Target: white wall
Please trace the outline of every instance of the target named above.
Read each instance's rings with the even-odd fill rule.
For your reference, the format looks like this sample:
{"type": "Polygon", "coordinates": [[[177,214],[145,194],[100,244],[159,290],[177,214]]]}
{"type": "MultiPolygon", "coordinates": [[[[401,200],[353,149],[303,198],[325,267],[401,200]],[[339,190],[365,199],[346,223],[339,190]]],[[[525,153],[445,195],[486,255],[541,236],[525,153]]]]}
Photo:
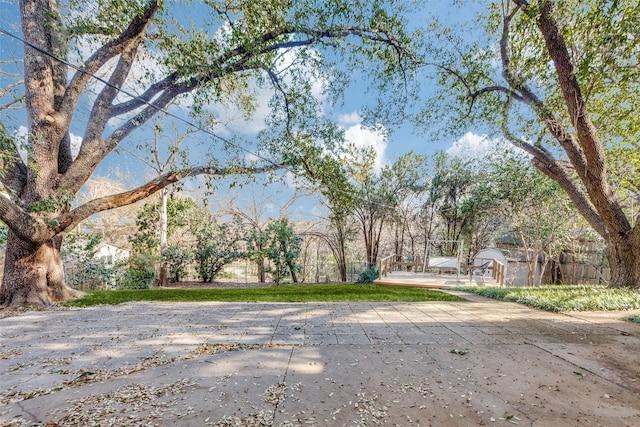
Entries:
{"type": "Polygon", "coordinates": [[[129,251],[112,245],[106,244],[101,244],[98,249],[95,256],[96,259],[103,260],[106,266],[112,266],[117,263],[124,260],[128,259],[130,255],[129,251]]]}

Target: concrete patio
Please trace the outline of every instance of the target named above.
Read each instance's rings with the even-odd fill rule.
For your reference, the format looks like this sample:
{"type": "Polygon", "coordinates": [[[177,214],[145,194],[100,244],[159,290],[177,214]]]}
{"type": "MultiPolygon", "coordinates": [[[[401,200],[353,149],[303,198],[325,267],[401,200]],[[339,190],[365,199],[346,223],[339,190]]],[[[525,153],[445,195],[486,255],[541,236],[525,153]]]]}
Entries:
{"type": "Polygon", "coordinates": [[[88,425],[229,426],[369,426],[373,425],[438,426],[518,425],[523,426],[640,426],[640,368],[636,359],[640,351],[640,325],[619,320],[630,313],[580,313],[556,314],[463,294],[470,302],[450,303],[137,303],[67,310],[18,312],[0,319],[0,424],[7,426],[84,426],[88,425]]]}

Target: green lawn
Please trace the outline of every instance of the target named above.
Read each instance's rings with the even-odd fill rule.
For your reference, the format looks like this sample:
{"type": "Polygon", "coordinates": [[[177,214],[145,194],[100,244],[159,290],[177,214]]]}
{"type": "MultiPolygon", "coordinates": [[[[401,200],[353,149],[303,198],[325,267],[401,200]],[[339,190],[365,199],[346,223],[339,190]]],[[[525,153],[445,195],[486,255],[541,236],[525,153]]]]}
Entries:
{"type": "Polygon", "coordinates": [[[90,291],[84,298],[67,302],[66,306],[87,306],[105,304],[116,304],[134,301],[162,301],[185,302],[217,301],[234,302],[306,302],[339,301],[441,301],[453,302],[465,300],[458,297],[431,289],[392,287],[385,287],[369,284],[331,284],[329,285],[292,285],[261,288],[185,289],[164,289],[160,288],[137,290],[90,291]]]}
{"type": "Polygon", "coordinates": [[[570,311],[607,311],[640,309],[640,292],[630,289],[615,289],[602,286],[543,286],[539,287],[509,287],[505,288],[483,287],[466,287],[457,289],[475,293],[483,296],[500,300],[520,303],[529,306],[549,311],[559,312],[570,311]]]}

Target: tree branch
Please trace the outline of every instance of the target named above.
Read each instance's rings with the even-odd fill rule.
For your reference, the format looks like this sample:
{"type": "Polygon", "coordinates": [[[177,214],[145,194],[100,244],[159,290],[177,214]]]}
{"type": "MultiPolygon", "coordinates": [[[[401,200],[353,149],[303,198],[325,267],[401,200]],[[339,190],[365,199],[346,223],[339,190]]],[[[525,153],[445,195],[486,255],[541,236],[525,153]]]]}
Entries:
{"type": "Polygon", "coordinates": [[[278,77],[273,70],[269,69],[268,68],[267,72],[274,86],[278,92],[280,92],[284,100],[285,113],[286,117],[286,123],[285,127],[286,131],[286,135],[288,138],[291,134],[291,112],[289,98],[288,94],[282,86],[278,77]]]}
{"type": "MultiPolygon", "coordinates": [[[[593,205],[609,229],[609,233],[631,232],[631,224],[621,208],[609,183],[605,152],[586,108],[586,103],[581,91],[564,37],[553,15],[555,9],[553,0],[543,0],[537,19],[537,24],[540,32],[544,38],[547,51],[553,61],[567,110],[577,135],[577,141],[545,108],[536,108],[541,102],[534,100],[534,108],[546,123],[550,132],[563,147],[575,169],[585,186],[593,205]]],[[[525,0],[513,0],[526,13],[531,14],[530,6],[525,0]]]]}
{"type": "MultiPolygon", "coordinates": [[[[93,148],[90,155],[79,157],[59,181],[59,187],[65,187],[75,190],[79,189],[100,162],[125,138],[160,111],[165,109],[177,96],[204,87],[212,81],[226,75],[265,67],[259,61],[251,62],[254,58],[282,49],[287,49],[321,43],[325,40],[355,36],[396,47],[398,53],[417,62],[416,58],[401,47],[385,29],[369,29],[351,26],[345,26],[337,29],[320,31],[305,27],[299,28],[285,26],[261,35],[251,49],[245,46],[240,46],[221,53],[213,64],[206,65],[206,70],[183,80],[175,72],[159,82],[153,85],[138,99],[126,102],[113,107],[108,116],[111,118],[134,111],[139,108],[144,108],[103,140],[96,134],[88,135],[84,143],[93,148]],[[294,35],[303,35],[308,37],[300,40],[291,40],[287,37],[285,41],[277,41],[281,38],[294,35]]],[[[129,46],[134,40],[129,40],[129,46]]]]}
{"type": "Polygon", "coordinates": [[[579,211],[596,232],[604,237],[608,234],[602,219],[591,202],[586,196],[582,189],[578,187],[569,174],[566,168],[549,152],[540,145],[533,145],[515,136],[510,130],[508,126],[508,119],[510,103],[506,101],[503,113],[502,130],[505,137],[508,140],[515,146],[522,149],[532,156],[532,164],[547,176],[558,183],[563,189],[579,211]]]}
{"type": "Polygon", "coordinates": [[[76,105],[88,81],[107,61],[123,52],[145,32],[149,26],[155,14],[160,8],[158,0],[149,0],[142,13],[133,18],[126,30],[118,37],[98,49],[75,74],[67,88],[59,110],[70,120],[76,105]]]}
{"type": "Polygon", "coordinates": [[[179,75],[175,72],[160,81],[152,85],[141,95],[131,100],[112,106],[110,110],[110,114],[109,118],[111,118],[126,114],[149,104],[153,98],[157,96],[160,93],[177,84],[179,75]]]}
{"type": "Polygon", "coordinates": [[[503,69],[502,74],[505,79],[513,90],[521,94],[521,101],[530,106],[537,115],[546,125],[550,133],[560,144],[566,152],[569,159],[576,168],[581,178],[585,178],[581,173],[584,168],[586,160],[576,140],[561,124],[548,109],[537,95],[519,78],[515,76],[511,68],[511,64],[509,48],[510,25],[520,8],[515,8],[511,13],[504,17],[502,34],[500,42],[500,49],[503,69]]]}
{"type": "Polygon", "coordinates": [[[104,140],[97,140],[91,143],[94,152],[89,152],[88,155],[77,158],[67,172],[59,181],[58,188],[68,188],[77,192],[80,188],[92,174],[96,166],[125,138],[145,123],[160,111],[169,105],[180,92],[188,91],[188,85],[184,84],[173,88],[173,90],[165,92],[154,104],[149,106],[134,117],[127,121],[104,140]]]}
{"type": "Polygon", "coordinates": [[[97,151],[100,155],[104,145],[101,139],[102,135],[111,116],[107,113],[110,109],[113,101],[117,96],[119,92],[117,88],[121,87],[124,83],[132,67],[137,51],[138,42],[135,42],[122,53],[115,69],[109,79],[109,84],[104,87],[94,102],[87,124],[83,138],[83,142],[77,160],[82,163],[85,157],[94,157],[97,151]]]}
{"type": "Polygon", "coordinates": [[[271,166],[257,167],[236,166],[227,168],[219,168],[208,166],[201,166],[184,169],[176,172],[170,172],[163,174],[152,180],[132,190],[92,200],[76,208],[59,218],[59,225],[55,230],[56,234],[70,230],[77,226],[81,221],[96,213],[129,205],[144,199],[162,189],[186,178],[201,175],[211,175],[224,176],[234,174],[258,174],[277,170],[282,168],[282,165],[269,165],[271,166]]]}
{"type": "Polygon", "coordinates": [[[42,220],[35,217],[12,201],[8,195],[0,194],[0,219],[22,240],[35,243],[42,243],[50,239],[53,235],[51,230],[42,220]]]}
{"type": "MultiPolygon", "coordinates": [[[[258,56],[279,50],[308,46],[318,43],[326,43],[326,39],[335,39],[350,36],[357,36],[372,41],[386,44],[393,47],[400,60],[408,58],[415,64],[421,62],[418,58],[405,49],[384,29],[370,29],[352,26],[345,26],[338,29],[320,31],[305,27],[285,27],[263,34],[256,42],[257,47],[261,44],[263,48],[248,50],[244,45],[222,52],[214,62],[205,66],[207,70],[188,79],[190,91],[200,88],[215,79],[227,74],[256,68],[259,66],[246,66],[249,60],[258,56]],[[302,35],[308,36],[303,39],[275,42],[279,37],[302,35]]],[[[172,73],[159,82],[155,83],[137,99],[125,102],[113,107],[110,118],[133,111],[149,103],[158,94],[180,83],[178,73],[172,73]]]]}

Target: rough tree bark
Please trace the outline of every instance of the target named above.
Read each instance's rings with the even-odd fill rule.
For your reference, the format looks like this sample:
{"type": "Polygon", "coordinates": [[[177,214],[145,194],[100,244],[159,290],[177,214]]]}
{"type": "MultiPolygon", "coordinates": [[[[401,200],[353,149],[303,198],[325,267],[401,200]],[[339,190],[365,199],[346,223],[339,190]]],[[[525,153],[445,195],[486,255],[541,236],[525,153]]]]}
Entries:
{"type": "Polygon", "coordinates": [[[25,241],[16,236],[13,232],[9,231],[7,247],[12,249],[7,251],[3,281],[3,285],[0,289],[0,301],[5,300],[9,305],[20,306],[28,305],[47,306],[55,302],[64,301],[81,295],[82,293],[66,286],[64,280],[64,271],[60,252],[61,236],[57,236],[42,244],[25,241]]]}

